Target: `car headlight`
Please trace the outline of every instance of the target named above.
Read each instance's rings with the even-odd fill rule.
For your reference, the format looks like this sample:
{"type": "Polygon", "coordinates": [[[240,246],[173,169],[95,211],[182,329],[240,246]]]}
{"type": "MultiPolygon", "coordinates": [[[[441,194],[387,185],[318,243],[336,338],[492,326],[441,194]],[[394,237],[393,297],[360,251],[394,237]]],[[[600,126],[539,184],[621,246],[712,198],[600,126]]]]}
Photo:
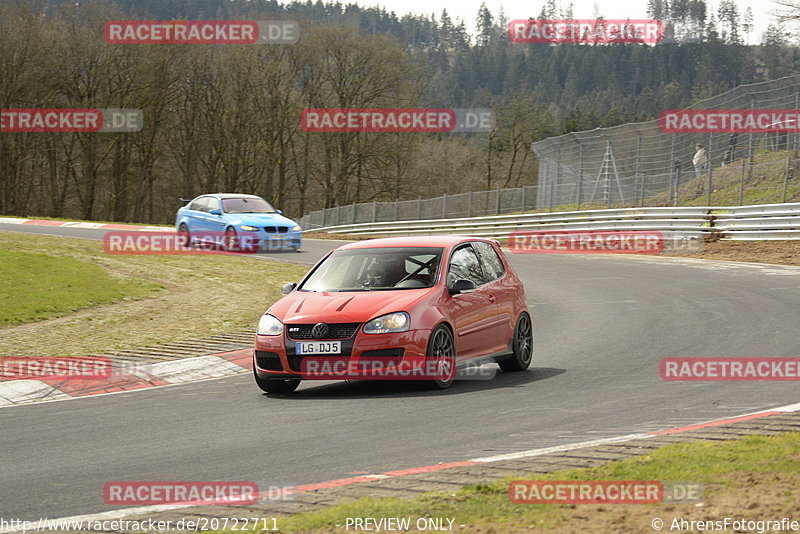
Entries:
{"type": "Polygon", "coordinates": [[[298,225],[296,225],[291,228],[291,231],[296,232],[297,232],[301,231],[301,227],[298,225]]]}
{"type": "Polygon", "coordinates": [[[408,313],[404,312],[395,312],[375,318],[364,325],[363,330],[365,334],[376,334],[402,332],[409,330],[410,320],[408,313]]]}
{"type": "Polygon", "coordinates": [[[241,229],[245,231],[254,232],[259,231],[259,227],[251,226],[247,225],[243,225],[242,224],[241,229]]]}
{"type": "Polygon", "coordinates": [[[269,314],[264,314],[259,321],[257,329],[257,334],[260,335],[276,336],[282,334],[283,328],[283,323],[275,317],[269,314]]]}

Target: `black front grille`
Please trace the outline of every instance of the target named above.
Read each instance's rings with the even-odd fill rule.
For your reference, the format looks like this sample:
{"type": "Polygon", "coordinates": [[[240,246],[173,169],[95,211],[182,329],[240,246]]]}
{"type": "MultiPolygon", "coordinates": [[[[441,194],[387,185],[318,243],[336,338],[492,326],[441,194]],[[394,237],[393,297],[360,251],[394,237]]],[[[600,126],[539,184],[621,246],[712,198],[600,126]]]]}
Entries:
{"type": "Polygon", "coordinates": [[[287,233],[288,231],[288,227],[284,226],[268,226],[263,228],[268,233],[287,233]]]}
{"type": "Polygon", "coordinates": [[[391,348],[393,349],[388,349],[372,350],[366,351],[361,354],[361,358],[402,358],[404,353],[404,348],[391,348]]]}
{"type": "Polygon", "coordinates": [[[265,370],[278,371],[282,371],[283,369],[278,353],[261,351],[256,350],[255,355],[257,367],[265,370]]]}
{"type": "MultiPolygon", "coordinates": [[[[346,339],[352,337],[359,328],[361,323],[333,323],[328,325],[328,333],[322,339],[346,339]]],[[[289,339],[300,340],[316,339],[311,334],[314,324],[286,324],[289,339]]]]}

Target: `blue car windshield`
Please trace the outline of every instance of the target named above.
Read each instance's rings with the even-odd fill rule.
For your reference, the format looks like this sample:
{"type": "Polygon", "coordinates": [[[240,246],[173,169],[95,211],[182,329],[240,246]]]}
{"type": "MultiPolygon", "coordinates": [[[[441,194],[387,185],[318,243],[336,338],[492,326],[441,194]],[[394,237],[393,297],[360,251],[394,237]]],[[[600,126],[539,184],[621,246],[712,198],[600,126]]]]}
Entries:
{"type": "Polygon", "coordinates": [[[266,201],[260,198],[229,198],[225,199],[222,199],[223,208],[225,212],[230,214],[249,213],[276,213],[276,210],[266,201]]]}
{"type": "Polygon", "coordinates": [[[300,287],[300,291],[331,292],[412,289],[430,288],[436,283],[438,269],[443,248],[415,247],[378,248],[343,249],[333,252],[325,261],[316,268],[300,287]]]}

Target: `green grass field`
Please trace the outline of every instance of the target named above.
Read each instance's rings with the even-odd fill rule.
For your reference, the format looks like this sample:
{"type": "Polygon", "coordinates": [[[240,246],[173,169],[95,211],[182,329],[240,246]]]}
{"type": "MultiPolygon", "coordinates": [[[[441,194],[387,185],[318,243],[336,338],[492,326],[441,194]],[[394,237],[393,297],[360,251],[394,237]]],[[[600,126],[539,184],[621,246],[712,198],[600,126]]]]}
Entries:
{"type": "Polygon", "coordinates": [[[130,299],[137,299],[157,293],[163,287],[135,277],[112,276],[100,266],[74,259],[44,254],[0,249],[0,319],[0,327],[58,317],[87,307],[130,299]]]}

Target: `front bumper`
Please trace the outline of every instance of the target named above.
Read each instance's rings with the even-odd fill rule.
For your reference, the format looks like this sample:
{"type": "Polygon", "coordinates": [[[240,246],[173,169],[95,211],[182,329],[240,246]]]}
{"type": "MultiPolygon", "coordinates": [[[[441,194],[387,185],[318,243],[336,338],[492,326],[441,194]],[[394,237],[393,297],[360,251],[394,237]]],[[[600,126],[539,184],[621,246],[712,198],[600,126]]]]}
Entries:
{"type": "Polygon", "coordinates": [[[237,229],[241,236],[246,237],[249,243],[257,243],[260,251],[288,250],[289,249],[295,250],[301,247],[302,239],[302,232],[270,233],[264,231],[252,232],[237,229]]]}
{"type": "Polygon", "coordinates": [[[256,335],[253,361],[255,373],[262,379],[283,379],[298,378],[308,380],[388,380],[421,379],[421,371],[413,371],[424,364],[430,330],[412,330],[407,332],[383,334],[364,334],[360,330],[348,339],[314,341],[341,341],[341,355],[298,355],[295,351],[296,342],[301,340],[288,339],[286,332],[279,336],[256,335]]]}

